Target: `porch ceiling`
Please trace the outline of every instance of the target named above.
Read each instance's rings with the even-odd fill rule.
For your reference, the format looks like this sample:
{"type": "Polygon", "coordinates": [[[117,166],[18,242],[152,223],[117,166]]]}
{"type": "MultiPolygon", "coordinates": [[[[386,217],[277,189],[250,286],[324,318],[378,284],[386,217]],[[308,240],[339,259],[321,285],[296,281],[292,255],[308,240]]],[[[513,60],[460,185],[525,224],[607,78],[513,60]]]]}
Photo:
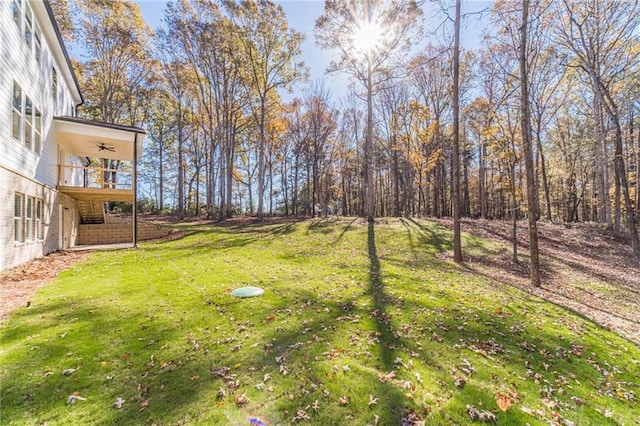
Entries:
{"type": "Polygon", "coordinates": [[[66,153],[81,156],[119,160],[132,161],[133,157],[134,139],[138,138],[137,156],[141,158],[142,150],[142,140],[145,132],[142,128],[123,126],[71,117],[54,117],[55,129],[55,134],[58,144],[62,146],[66,153]]]}

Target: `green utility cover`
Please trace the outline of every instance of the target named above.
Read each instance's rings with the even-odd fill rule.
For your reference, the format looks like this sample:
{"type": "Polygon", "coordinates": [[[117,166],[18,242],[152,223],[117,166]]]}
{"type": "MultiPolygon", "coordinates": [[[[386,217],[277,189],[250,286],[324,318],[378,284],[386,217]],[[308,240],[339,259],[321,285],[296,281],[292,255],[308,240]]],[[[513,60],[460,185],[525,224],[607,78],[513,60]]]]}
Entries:
{"type": "Polygon", "coordinates": [[[253,297],[260,296],[264,293],[264,289],[257,287],[242,287],[232,291],[232,296],[243,298],[253,297]]]}

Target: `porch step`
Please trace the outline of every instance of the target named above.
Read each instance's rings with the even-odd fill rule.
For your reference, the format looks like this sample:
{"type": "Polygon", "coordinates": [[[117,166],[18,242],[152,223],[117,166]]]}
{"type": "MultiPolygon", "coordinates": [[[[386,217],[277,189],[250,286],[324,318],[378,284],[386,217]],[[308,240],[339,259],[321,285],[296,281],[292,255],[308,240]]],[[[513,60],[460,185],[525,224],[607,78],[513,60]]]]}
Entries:
{"type": "Polygon", "coordinates": [[[105,217],[103,203],[102,201],[86,200],[78,200],[78,204],[80,215],[80,220],[82,224],[101,224],[105,223],[105,217]]]}

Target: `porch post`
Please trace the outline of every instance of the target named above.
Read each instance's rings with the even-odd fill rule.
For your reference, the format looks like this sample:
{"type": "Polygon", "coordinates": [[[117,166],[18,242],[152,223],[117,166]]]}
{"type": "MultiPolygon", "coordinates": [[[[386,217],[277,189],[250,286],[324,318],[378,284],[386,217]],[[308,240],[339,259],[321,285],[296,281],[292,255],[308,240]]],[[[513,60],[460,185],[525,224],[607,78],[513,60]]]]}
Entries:
{"type": "Polygon", "coordinates": [[[137,248],[138,235],[137,234],[138,227],[137,218],[137,155],[137,139],[138,133],[134,133],[133,158],[133,204],[132,208],[133,216],[133,244],[134,248],[137,248]]]}

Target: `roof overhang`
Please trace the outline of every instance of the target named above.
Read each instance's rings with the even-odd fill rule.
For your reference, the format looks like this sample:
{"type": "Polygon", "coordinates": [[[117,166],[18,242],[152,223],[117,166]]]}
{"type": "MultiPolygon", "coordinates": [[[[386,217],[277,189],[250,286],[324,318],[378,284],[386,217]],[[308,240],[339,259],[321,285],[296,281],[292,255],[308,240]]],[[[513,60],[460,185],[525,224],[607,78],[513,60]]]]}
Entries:
{"type": "Polygon", "coordinates": [[[54,117],[55,135],[58,144],[63,147],[66,153],[85,157],[132,161],[134,156],[134,142],[137,141],[137,158],[142,156],[142,141],[145,131],[140,128],[93,121],[74,117],[54,117]]]}

